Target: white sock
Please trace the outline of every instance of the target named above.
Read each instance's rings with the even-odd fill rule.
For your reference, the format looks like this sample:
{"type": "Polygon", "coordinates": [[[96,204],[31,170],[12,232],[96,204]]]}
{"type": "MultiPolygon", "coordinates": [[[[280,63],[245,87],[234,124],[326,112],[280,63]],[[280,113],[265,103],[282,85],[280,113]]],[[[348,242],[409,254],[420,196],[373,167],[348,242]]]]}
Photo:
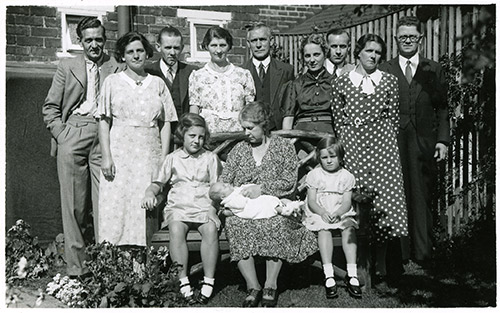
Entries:
{"type": "Polygon", "coordinates": [[[327,264],[323,264],[323,268],[324,274],[326,279],[325,284],[326,287],[331,287],[336,285],[336,283],[333,277],[334,277],[333,263],[329,263],[327,264]]]}
{"type": "Polygon", "coordinates": [[[359,282],[357,278],[354,277],[357,277],[357,264],[349,263],[347,265],[347,274],[350,278],[351,276],[350,283],[351,285],[355,286],[359,286],[359,282]]]}
{"type": "Polygon", "coordinates": [[[187,276],[179,279],[181,287],[180,290],[181,294],[185,297],[192,296],[193,294],[193,292],[190,285],[189,279],[187,276]]]}
{"type": "Polygon", "coordinates": [[[209,278],[205,276],[204,277],[204,282],[208,284],[203,284],[201,290],[201,294],[205,296],[206,297],[210,297],[212,293],[215,279],[213,278],[209,278]],[[209,284],[211,285],[206,285],[209,284]]]}

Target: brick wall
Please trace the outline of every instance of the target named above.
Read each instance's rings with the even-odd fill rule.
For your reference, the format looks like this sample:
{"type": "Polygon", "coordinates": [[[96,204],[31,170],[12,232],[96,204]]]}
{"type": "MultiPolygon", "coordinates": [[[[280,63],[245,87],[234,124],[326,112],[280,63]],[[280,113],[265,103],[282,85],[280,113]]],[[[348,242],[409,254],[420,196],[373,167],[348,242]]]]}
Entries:
{"type": "MultiPolygon", "coordinates": [[[[242,64],[246,57],[245,25],[259,21],[265,22],[277,33],[283,32],[322,10],[322,6],[318,5],[260,6],[160,6],[131,6],[133,19],[132,18],[133,29],[146,35],[152,42],[161,28],[168,24],[178,27],[185,37],[189,38],[189,26],[184,18],[177,18],[177,9],[182,8],[196,10],[206,10],[232,13],[232,18],[228,26],[234,38],[234,46],[229,56],[230,60],[236,64],[242,64]]],[[[35,6],[8,6],[6,17],[6,37],[7,41],[6,52],[6,61],[12,61],[46,63],[57,61],[56,52],[61,52],[61,15],[55,7],[35,6]]],[[[106,44],[108,51],[113,52],[117,38],[118,22],[118,16],[116,12],[110,12],[102,19],[106,28],[108,40],[106,44]]],[[[189,52],[189,40],[186,40],[185,55],[189,52]]]]}

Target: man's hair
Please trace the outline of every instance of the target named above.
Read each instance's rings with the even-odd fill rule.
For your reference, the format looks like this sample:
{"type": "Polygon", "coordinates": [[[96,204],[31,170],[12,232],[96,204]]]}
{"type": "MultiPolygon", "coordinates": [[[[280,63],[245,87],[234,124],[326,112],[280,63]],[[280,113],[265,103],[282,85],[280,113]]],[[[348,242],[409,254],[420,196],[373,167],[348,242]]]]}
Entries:
{"type": "Polygon", "coordinates": [[[167,35],[175,37],[180,37],[181,39],[181,46],[183,43],[183,37],[180,31],[176,28],[172,26],[167,24],[168,25],[161,29],[158,35],[157,41],[160,45],[162,36],[166,34],[167,35]]]}
{"type": "Polygon", "coordinates": [[[103,31],[103,36],[106,41],[105,29],[100,20],[99,20],[95,17],[85,17],[81,19],[77,25],[77,29],[76,30],[78,38],[82,39],[83,35],[83,30],[90,28],[97,28],[101,27],[103,31]]]}
{"type": "Polygon", "coordinates": [[[267,29],[269,34],[269,38],[273,37],[272,36],[272,33],[270,27],[264,23],[260,22],[257,23],[248,25],[247,28],[247,41],[248,39],[249,33],[254,30],[262,28],[266,28],[267,29]]]}
{"type": "Polygon", "coordinates": [[[328,37],[331,35],[340,35],[344,34],[347,35],[348,40],[348,44],[350,44],[351,36],[350,38],[350,33],[344,29],[338,28],[333,28],[328,31],[325,38],[326,38],[328,42],[328,37]]]}
{"type": "Polygon", "coordinates": [[[418,18],[414,16],[406,16],[402,17],[398,20],[396,30],[401,26],[415,26],[417,31],[420,33],[421,33],[421,24],[418,18]]]}

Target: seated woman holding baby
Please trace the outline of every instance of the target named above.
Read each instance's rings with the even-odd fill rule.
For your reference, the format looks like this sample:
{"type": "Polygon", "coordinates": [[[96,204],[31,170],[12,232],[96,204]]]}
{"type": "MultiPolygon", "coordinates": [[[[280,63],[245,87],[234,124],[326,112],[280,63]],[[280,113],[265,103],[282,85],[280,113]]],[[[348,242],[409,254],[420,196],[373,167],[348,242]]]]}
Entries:
{"type": "MultiPolygon", "coordinates": [[[[224,210],[227,216],[225,230],[229,244],[231,260],[238,262],[238,267],[246,282],[248,294],[243,303],[243,307],[257,307],[260,301],[263,307],[272,307],[277,305],[277,280],[283,261],[294,263],[299,263],[318,250],[317,244],[314,234],[295,221],[280,214],[267,218],[254,219],[242,218],[236,215],[232,214],[230,210],[224,210]],[[266,265],[266,279],[263,288],[258,280],[255,265],[254,257],[261,257],[265,259],[266,265]]],[[[251,102],[242,109],[239,115],[239,121],[248,139],[238,143],[230,152],[219,180],[236,187],[248,184],[253,185],[243,187],[240,192],[243,196],[254,199],[262,195],[270,195],[281,199],[292,197],[296,187],[298,159],[293,145],[289,140],[276,136],[270,136],[268,127],[269,123],[269,111],[268,106],[260,102],[251,102]]]]}

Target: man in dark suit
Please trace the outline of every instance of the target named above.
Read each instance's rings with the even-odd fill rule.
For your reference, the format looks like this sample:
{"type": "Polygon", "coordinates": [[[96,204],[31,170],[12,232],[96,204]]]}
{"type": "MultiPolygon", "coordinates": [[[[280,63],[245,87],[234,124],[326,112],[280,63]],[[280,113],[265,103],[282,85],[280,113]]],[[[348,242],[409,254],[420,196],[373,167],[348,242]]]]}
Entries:
{"type": "Polygon", "coordinates": [[[269,104],[271,115],[270,130],[282,128],[282,122],[283,118],[280,111],[283,86],[294,78],[294,73],[293,66],[275,59],[270,56],[270,48],[272,35],[269,27],[262,23],[259,23],[249,28],[247,34],[247,43],[250,48],[253,57],[242,67],[250,70],[255,84],[256,92],[256,96],[255,100],[262,101],[269,104]]]}
{"type": "MultiPolygon", "coordinates": [[[[178,61],[183,49],[183,38],[179,30],[172,26],[168,25],[161,30],[158,36],[156,47],[157,51],[161,53],[161,58],[153,63],[146,66],[146,72],[162,78],[165,82],[171,94],[179,118],[182,114],[189,112],[188,80],[192,71],[197,69],[197,67],[178,61]]],[[[175,130],[176,125],[172,125],[172,130],[175,130]]]]}
{"type": "Polygon", "coordinates": [[[49,91],[42,108],[42,112],[45,124],[52,134],[52,143],[51,156],[57,156],[57,166],[60,189],[62,217],[65,245],[65,257],[67,265],[67,273],[71,276],[81,276],[90,272],[83,263],[87,258],[83,236],[86,226],[85,217],[93,208],[95,238],[98,242],[97,223],[98,197],[101,154],[98,138],[98,125],[93,115],[96,109],[100,86],[106,77],[110,74],[120,71],[120,67],[115,60],[103,52],[106,39],[105,30],[100,21],[94,17],[88,17],[81,20],[77,26],[78,39],[83,49],[83,54],[73,59],[64,59],[60,61],[49,91]]]}
{"type": "Polygon", "coordinates": [[[433,206],[437,174],[436,163],[445,159],[450,139],[450,129],[447,102],[447,85],[443,71],[439,63],[425,58],[418,54],[418,50],[422,35],[420,27],[421,23],[417,18],[408,16],[400,19],[397,25],[396,40],[398,44],[399,56],[381,65],[380,69],[394,75],[398,78],[400,127],[398,138],[408,210],[410,245],[407,238],[402,238],[402,253],[403,259],[411,258],[417,262],[426,261],[431,255],[433,244],[433,206]]]}

